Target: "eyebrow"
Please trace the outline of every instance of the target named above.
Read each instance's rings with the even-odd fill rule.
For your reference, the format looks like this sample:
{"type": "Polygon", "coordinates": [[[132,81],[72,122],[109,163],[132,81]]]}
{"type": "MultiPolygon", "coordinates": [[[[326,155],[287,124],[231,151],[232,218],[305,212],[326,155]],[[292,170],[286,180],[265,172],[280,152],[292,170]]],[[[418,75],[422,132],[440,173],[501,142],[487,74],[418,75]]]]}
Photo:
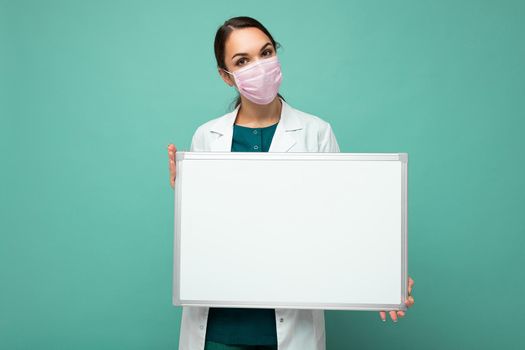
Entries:
{"type": "MultiPolygon", "coordinates": [[[[243,55],[247,56],[249,54],[247,53],[238,53],[232,56],[232,61],[234,57],[238,55],[243,55]]],[[[268,42],[259,50],[262,51],[269,45],[271,45],[271,42],[268,42]]]]}

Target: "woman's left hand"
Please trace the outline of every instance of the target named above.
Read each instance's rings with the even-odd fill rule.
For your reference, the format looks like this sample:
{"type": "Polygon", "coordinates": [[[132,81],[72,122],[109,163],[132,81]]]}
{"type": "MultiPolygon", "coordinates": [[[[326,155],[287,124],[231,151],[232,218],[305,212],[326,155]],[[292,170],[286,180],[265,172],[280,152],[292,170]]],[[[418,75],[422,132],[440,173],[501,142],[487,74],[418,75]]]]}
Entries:
{"type": "MultiPolygon", "coordinates": [[[[412,288],[414,284],[414,280],[410,277],[408,279],[408,296],[405,302],[408,308],[414,305],[414,299],[412,295],[411,296],[412,290],[412,288]]],[[[392,321],[397,322],[398,318],[399,315],[399,317],[403,317],[405,316],[405,312],[400,310],[391,310],[393,311],[389,311],[390,316],[392,320],[392,321]]],[[[386,320],[386,312],[384,311],[380,311],[380,316],[383,322],[387,321],[386,320]]]]}

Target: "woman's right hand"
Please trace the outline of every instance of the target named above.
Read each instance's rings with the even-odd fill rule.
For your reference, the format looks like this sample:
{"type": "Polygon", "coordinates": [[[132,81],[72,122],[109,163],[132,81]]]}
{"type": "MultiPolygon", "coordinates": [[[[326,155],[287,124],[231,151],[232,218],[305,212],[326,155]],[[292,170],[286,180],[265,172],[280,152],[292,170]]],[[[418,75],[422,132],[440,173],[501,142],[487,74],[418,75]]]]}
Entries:
{"type": "Polygon", "coordinates": [[[173,144],[169,144],[168,147],[169,164],[170,180],[170,184],[173,189],[175,184],[176,171],[175,158],[176,152],[176,148],[173,144]]]}

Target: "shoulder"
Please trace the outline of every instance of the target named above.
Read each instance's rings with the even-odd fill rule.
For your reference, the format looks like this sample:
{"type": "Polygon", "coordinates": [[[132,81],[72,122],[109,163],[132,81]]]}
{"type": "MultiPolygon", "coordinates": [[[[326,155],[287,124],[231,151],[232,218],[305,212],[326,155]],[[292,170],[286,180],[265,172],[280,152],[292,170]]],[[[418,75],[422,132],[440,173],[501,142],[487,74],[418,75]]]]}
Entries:
{"type": "MultiPolygon", "coordinates": [[[[330,123],[326,120],[318,116],[293,107],[283,101],[287,105],[285,106],[287,115],[290,119],[289,123],[293,126],[300,126],[303,130],[302,135],[308,142],[312,144],[311,149],[338,151],[338,146],[330,123]]],[[[236,111],[232,111],[204,122],[197,127],[192,138],[191,150],[201,150],[208,149],[211,135],[210,131],[217,129],[217,127],[222,126],[229,121],[227,119],[232,117],[232,114],[236,111]]]]}
{"type": "Polygon", "coordinates": [[[219,117],[214,118],[203,123],[198,126],[197,127],[195,130],[194,135],[199,135],[208,131],[212,129],[210,128],[217,122],[218,122],[224,118],[228,115],[228,113],[224,115],[219,117]]]}
{"type": "Polygon", "coordinates": [[[226,122],[224,120],[234,112],[229,112],[225,114],[224,114],[219,117],[216,117],[205,122],[196,127],[194,134],[193,132],[193,136],[194,140],[196,138],[203,137],[209,134],[209,131],[212,130],[215,125],[222,122],[226,122]]]}
{"type": "Polygon", "coordinates": [[[234,112],[230,112],[220,116],[216,117],[201,124],[196,128],[192,137],[190,149],[192,151],[204,151],[209,149],[210,136],[214,133],[209,132],[218,128],[214,127],[224,123],[228,120],[225,120],[234,112]]]}
{"type": "Polygon", "coordinates": [[[305,134],[315,138],[317,145],[318,152],[340,152],[339,146],[331,125],[328,121],[316,115],[293,108],[293,113],[301,122],[305,131],[305,134]]]}
{"type": "Polygon", "coordinates": [[[316,131],[321,132],[325,132],[331,128],[331,124],[326,120],[316,115],[309,113],[305,112],[295,108],[291,108],[296,117],[300,119],[302,123],[306,128],[318,130],[316,131]]]}
{"type": "MultiPolygon", "coordinates": [[[[287,107],[289,111],[295,118],[299,119],[302,125],[309,129],[314,129],[320,132],[325,132],[331,128],[331,124],[327,121],[316,115],[309,113],[303,111],[293,107],[288,104],[287,107]]],[[[217,117],[216,117],[201,124],[195,129],[195,135],[204,133],[210,130],[216,123],[220,123],[230,116],[234,112],[229,112],[217,117]]]]}

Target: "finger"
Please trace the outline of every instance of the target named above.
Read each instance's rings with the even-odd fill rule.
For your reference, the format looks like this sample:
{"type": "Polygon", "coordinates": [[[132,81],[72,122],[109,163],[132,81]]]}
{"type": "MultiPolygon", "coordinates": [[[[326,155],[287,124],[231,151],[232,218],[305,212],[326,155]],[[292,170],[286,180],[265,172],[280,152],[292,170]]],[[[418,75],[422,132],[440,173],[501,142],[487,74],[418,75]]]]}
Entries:
{"type": "Polygon", "coordinates": [[[175,160],[170,158],[169,161],[170,172],[173,178],[175,175],[176,169],[176,165],[175,160]]]}
{"type": "Polygon", "coordinates": [[[170,182],[173,182],[174,180],[176,171],[175,166],[175,162],[171,159],[169,159],[169,170],[170,182]]]}
{"type": "Polygon", "coordinates": [[[169,177],[170,185],[173,189],[174,188],[175,182],[175,166],[172,160],[169,160],[169,177]]]}
{"type": "Polygon", "coordinates": [[[379,312],[381,320],[384,322],[386,322],[386,313],[385,311],[381,311],[379,312]]]}
{"type": "Polygon", "coordinates": [[[176,148],[173,144],[169,144],[168,147],[169,162],[170,176],[170,183],[173,188],[175,180],[176,174],[176,165],[175,160],[176,148]]]}
{"type": "Polygon", "coordinates": [[[397,316],[399,317],[403,317],[405,316],[405,312],[401,310],[397,311],[397,316]]]}
{"type": "Polygon", "coordinates": [[[397,311],[393,310],[389,312],[390,316],[393,321],[393,322],[397,322],[398,321],[397,317],[396,312],[397,311]]]}
{"type": "Polygon", "coordinates": [[[174,160],[175,158],[176,148],[173,144],[169,144],[168,146],[168,150],[169,158],[174,160]]]}
{"type": "Polygon", "coordinates": [[[412,293],[412,289],[414,284],[414,280],[409,276],[408,285],[408,294],[410,295],[412,293]]]}
{"type": "Polygon", "coordinates": [[[406,307],[410,307],[414,305],[415,301],[413,297],[414,296],[407,296],[409,297],[405,300],[405,304],[408,306],[406,307]]]}

